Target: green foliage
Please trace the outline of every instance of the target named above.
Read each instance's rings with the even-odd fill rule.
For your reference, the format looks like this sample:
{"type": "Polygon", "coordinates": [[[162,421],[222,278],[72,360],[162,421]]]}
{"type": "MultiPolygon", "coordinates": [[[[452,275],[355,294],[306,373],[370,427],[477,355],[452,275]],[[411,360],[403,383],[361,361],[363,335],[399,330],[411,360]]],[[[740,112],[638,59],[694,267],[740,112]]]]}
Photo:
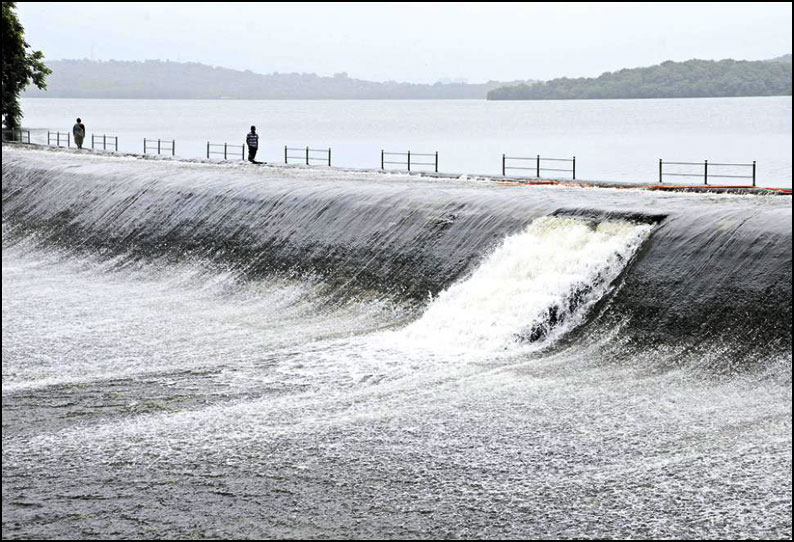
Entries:
{"type": "Polygon", "coordinates": [[[16,2],[2,2],[2,116],[4,127],[11,129],[19,128],[22,115],[19,99],[19,94],[31,83],[41,89],[46,88],[45,79],[51,72],[43,62],[43,53],[39,51],[32,51],[29,45],[24,38],[24,30],[15,12],[16,2]]]}
{"type": "Polygon", "coordinates": [[[561,78],[541,83],[503,87],[489,91],[488,100],[590,99],[716,97],[792,95],[792,65],[790,61],[737,61],[729,59],[719,61],[691,60],[684,62],[668,61],[656,66],[607,72],[596,78],[561,78]]]}

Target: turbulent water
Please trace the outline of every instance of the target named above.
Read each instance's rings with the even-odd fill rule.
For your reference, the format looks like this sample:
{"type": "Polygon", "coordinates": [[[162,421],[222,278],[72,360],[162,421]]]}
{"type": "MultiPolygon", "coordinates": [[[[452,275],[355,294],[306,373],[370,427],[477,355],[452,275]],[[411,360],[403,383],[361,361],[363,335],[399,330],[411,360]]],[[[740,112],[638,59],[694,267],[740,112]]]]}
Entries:
{"type": "Polygon", "coordinates": [[[3,538],[260,537],[450,538],[607,537],[662,538],[791,537],[791,197],[653,193],[631,190],[501,186],[479,179],[435,180],[396,175],[136,159],[3,147],[2,357],[3,361],[3,538]]]}

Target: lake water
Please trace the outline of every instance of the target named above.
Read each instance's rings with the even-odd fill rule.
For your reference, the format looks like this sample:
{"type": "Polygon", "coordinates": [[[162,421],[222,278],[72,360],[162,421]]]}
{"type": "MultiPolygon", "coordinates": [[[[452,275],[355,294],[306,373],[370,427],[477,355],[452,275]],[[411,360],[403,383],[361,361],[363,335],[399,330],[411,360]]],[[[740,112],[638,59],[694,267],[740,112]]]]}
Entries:
{"type": "MultiPolygon", "coordinates": [[[[23,99],[24,125],[34,129],[33,141],[46,143],[46,130],[70,131],[75,117],[83,118],[89,134],[118,135],[120,151],[141,153],[144,138],[175,140],[177,154],[186,157],[205,157],[207,142],[242,144],[249,125],[256,125],[260,134],[260,159],[270,162],[284,162],[284,147],[332,148],[332,164],[339,167],[380,168],[381,151],[439,153],[439,171],[455,173],[501,174],[503,152],[509,156],[567,158],[577,156],[577,178],[624,182],[658,182],[658,160],[758,163],[758,183],[763,186],[792,187],[792,97],[747,98],[493,102],[481,100],[411,101],[341,101],[129,100],[23,99]]],[[[712,168],[711,174],[748,175],[749,168],[712,168]]],[[[703,167],[670,167],[669,172],[700,174],[703,167]]],[[[670,177],[669,182],[701,183],[698,177],[670,177]]],[[[714,184],[748,184],[744,179],[714,179],[714,184]]],[[[549,163],[543,167],[564,168],[568,165],[549,163]]]]}

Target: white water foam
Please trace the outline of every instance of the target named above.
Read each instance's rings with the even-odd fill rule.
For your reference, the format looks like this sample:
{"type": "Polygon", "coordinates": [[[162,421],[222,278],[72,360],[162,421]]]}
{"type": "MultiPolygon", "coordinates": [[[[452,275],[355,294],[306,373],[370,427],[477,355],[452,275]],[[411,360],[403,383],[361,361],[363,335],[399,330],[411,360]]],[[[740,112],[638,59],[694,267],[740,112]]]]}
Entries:
{"type": "Polygon", "coordinates": [[[433,300],[422,317],[401,331],[401,341],[419,347],[491,352],[526,347],[529,343],[548,345],[582,322],[589,309],[611,289],[615,280],[650,233],[653,226],[622,221],[604,221],[597,224],[585,219],[562,217],[544,217],[534,221],[522,232],[505,239],[468,278],[452,285],[433,300]]]}

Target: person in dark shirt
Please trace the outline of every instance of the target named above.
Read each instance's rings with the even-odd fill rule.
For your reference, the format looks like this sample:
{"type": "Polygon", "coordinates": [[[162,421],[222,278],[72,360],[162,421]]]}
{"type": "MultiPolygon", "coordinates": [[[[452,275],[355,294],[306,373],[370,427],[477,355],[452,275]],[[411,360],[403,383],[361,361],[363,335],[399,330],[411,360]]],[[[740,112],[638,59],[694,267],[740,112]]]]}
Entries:
{"type": "Polygon", "coordinates": [[[73,127],[73,133],[74,141],[78,149],[82,149],[82,147],[85,135],[85,126],[82,122],[80,118],[77,118],[74,126],[73,127]]]}
{"type": "Polygon", "coordinates": [[[256,126],[251,126],[251,131],[247,134],[246,141],[248,148],[248,161],[256,164],[255,158],[258,148],[258,135],[256,132],[256,126]]]}

